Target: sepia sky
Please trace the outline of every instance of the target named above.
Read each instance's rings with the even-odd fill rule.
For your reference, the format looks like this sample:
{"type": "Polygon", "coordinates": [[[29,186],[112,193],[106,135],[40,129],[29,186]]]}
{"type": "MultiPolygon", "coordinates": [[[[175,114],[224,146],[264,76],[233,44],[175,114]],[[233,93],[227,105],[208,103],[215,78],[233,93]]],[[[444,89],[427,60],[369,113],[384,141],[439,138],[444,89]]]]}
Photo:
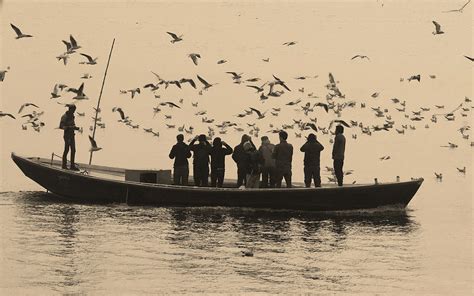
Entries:
{"type": "MultiPolygon", "coordinates": [[[[397,174],[404,179],[443,170],[447,173],[465,165],[471,168],[472,154],[471,140],[462,139],[457,129],[465,125],[472,125],[472,109],[465,118],[458,114],[455,122],[448,122],[442,118],[434,125],[430,120],[431,114],[447,112],[459,105],[466,96],[472,98],[473,64],[462,55],[474,56],[473,43],[472,3],[461,13],[441,13],[462,6],[465,1],[373,1],[124,1],[118,2],[74,1],[1,1],[0,35],[0,70],[10,69],[0,87],[0,111],[15,113],[18,119],[0,118],[0,161],[1,165],[0,190],[24,188],[25,179],[9,158],[11,152],[29,156],[50,157],[51,153],[61,154],[63,148],[62,131],[56,129],[65,108],[55,102],[71,103],[72,93],[64,93],[60,99],[49,99],[55,83],[63,83],[76,88],[83,82],[90,100],[77,103],[78,111],[87,113],[85,117],[76,117],[76,125],[84,127],[84,133],[76,136],[78,162],[87,162],[89,145],[87,137],[93,114],[92,107],[96,105],[111,43],[116,40],[108,75],[102,97],[102,118],[107,128],[97,130],[96,139],[103,150],[94,154],[94,163],[122,167],[145,168],[172,168],[172,162],[167,156],[178,132],[174,129],[167,129],[165,123],[195,127],[195,134],[207,133],[207,127],[195,113],[202,110],[217,123],[228,120],[244,125],[255,121],[261,130],[259,136],[266,134],[276,143],[278,136],[266,133],[271,122],[276,128],[300,118],[304,121],[317,117],[319,126],[326,126],[337,116],[318,107],[309,117],[285,104],[301,97],[303,103],[326,102],[328,72],[333,73],[346,99],[335,99],[336,104],[356,100],[357,108],[345,108],[340,119],[360,121],[367,125],[383,124],[384,118],[376,118],[370,107],[388,108],[398,129],[403,124],[415,125],[417,129],[398,135],[394,129],[389,132],[374,132],[371,137],[362,134],[358,128],[347,129],[346,169],[355,169],[355,176],[349,180],[370,181],[377,176],[392,182],[397,174]],[[157,82],[151,70],[168,80],[192,77],[197,83],[197,73],[211,83],[219,83],[201,95],[187,84],[180,90],[173,86],[156,91],[162,98],[156,99],[150,91],[145,89],[133,99],[118,92],[157,82]],[[233,83],[227,71],[242,73],[244,79],[258,77],[263,80],[253,85],[260,85],[271,79],[273,74],[285,81],[292,91],[262,103],[253,89],[233,83]],[[42,118],[46,125],[40,132],[21,130],[22,118],[16,113],[24,102],[36,103],[45,113],[42,118]],[[98,58],[98,64],[93,66],[79,64],[84,58],[77,53],[72,55],[66,67],[55,58],[66,50],[61,40],[68,40],[71,33],[82,47],[79,51],[98,58]],[[406,102],[407,115],[423,106],[431,108],[422,122],[412,122],[395,110],[396,105],[389,100],[395,97],[406,102]],[[275,107],[283,108],[278,117],[268,115],[260,121],[254,114],[242,119],[234,116],[250,106],[265,111],[275,107]],[[120,107],[141,129],[135,130],[118,123],[119,115],[110,111],[115,106],[120,107]],[[180,98],[184,100],[182,109],[161,107],[162,111],[153,118],[152,108],[162,101],[178,102],[180,98]],[[17,25],[22,31],[35,37],[16,40],[9,23],[17,25]],[[171,44],[167,31],[183,34],[183,41],[171,44]],[[434,35],[433,19],[441,25],[446,34],[434,35]],[[161,133],[159,138],[144,133],[142,127],[150,127],[161,133]],[[196,67],[188,56],[198,52],[202,57],[196,67]],[[449,141],[460,145],[456,150],[440,148],[449,141]],[[423,77],[421,82],[407,82],[407,78],[419,74],[423,77]],[[350,59],[357,54],[368,55],[370,60],[350,59]],[[319,77],[299,81],[293,78],[306,75],[319,77]],[[89,80],[79,79],[85,72],[93,75],[89,80]],[[391,161],[380,162],[379,157],[391,155],[391,161]],[[283,46],[287,41],[297,41],[295,46],[283,46]],[[436,110],[435,105],[445,105],[445,110],[436,110]],[[320,98],[308,98],[307,94],[312,92],[320,98]],[[219,59],[226,59],[228,63],[217,65],[219,59]],[[165,114],[174,116],[170,121],[163,118],[165,114]],[[362,101],[368,105],[366,109],[359,108],[362,101]],[[375,91],[380,93],[378,98],[370,97],[375,91]],[[200,102],[197,108],[191,106],[191,102],[200,102]],[[304,86],[304,93],[297,91],[304,86]]],[[[299,150],[304,138],[296,138],[294,131],[289,130],[289,142],[295,145],[294,169],[295,181],[302,181],[302,155],[299,150]]],[[[330,135],[317,134],[326,149],[322,154],[322,166],[332,165],[330,135]]],[[[220,136],[234,147],[242,135],[229,128],[227,134],[220,136]]],[[[235,166],[229,157],[227,164],[227,177],[235,177],[235,166]]]]}

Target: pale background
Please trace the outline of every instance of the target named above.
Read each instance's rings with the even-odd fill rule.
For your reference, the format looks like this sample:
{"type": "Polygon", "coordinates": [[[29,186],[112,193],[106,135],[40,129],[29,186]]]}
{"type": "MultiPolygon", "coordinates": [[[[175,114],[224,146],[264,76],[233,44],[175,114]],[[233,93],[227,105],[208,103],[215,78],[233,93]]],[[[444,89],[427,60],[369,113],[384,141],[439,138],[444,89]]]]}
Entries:
{"type": "MultiPolygon", "coordinates": [[[[29,182],[15,183],[25,180],[8,157],[12,151],[24,155],[49,157],[53,151],[60,155],[63,149],[62,132],[56,128],[65,109],[49,98],[54,85],[60,82],[77,88],[83,80],[78,77],[89,72],[94,78],[85,81],[85,92],[92,99],[78,103],[78,111],[87,113],[85,118],[76,117],[77,124],[84,127],[84,134],[76,136],[78,162],[87,162],[89,144],[87,136],[97,99],[112,38],[117,38],[102,99],[102,118],[108,127],[98,130],[96,138],[103,150],[94,154],[94,163],[113,166],[143,168],[170,168],[172,164],[167,155],[177,132],[164,127],[164,114],[174,114],[169,123],[193,125],[197,134],[208,130],[193,113],[203,109],[217,123],[227,120],[243,123],[254,120],[255,114],[241,119],[232,116],[251,106],[264,110],[283,105],[283,110],[278,118],[269,115],[258,123],[263,135],[270,122],[277,125],[306,117],[283,104],[301,97],[304,102],[323,101],[327,92],[328,72],[332,72],[346,98],[335,102],[350,101],[367,102],[367,109],[345,109],[341,119],[361,120],[365,125],[383,123],[383,119],[377,118],[369,110],[371,106],[389,107],[398,129],[402,123],[417,125],[418,129],[403,136],[394,131],[374,133],[371,138],[361,134],[356,141],[351,139],[351,133],[361,133],[358,129],[347,130],[346,169],[355,169],[354,181],[393,179],[398,175],[405,179],[414,176],[431,175],[435,171],[456,174],[455,167],[471,163],[472,149],[456,130],[462,125],[471,124],[472,117],[459,117],[454,123],[442,120],[434,126],[428,121],[437,104],[446,106],[446,112],[459,104],[465,96],[472,97],[472,64],[462,56],[472,54],[472,10],[468,8],[462,13],[440,13],[455,8],[463,1],[384,1],[346,1],[330,2],[316,1],[274,2],[166,2],[58,3],[46,1],[4,1],[2,5],[1,32],[2,39],[0,68],[12,67],[1,86],[1,111],[16,113],[22,102],[33,102],[40,106],[46,126],[40,133],[21,130],[21,120],[0,119],[2,165],[1,190],[25,189],[29,182]],[[156,81],[150,69],[167,79],[194,78],[199,74],[212,83],[219,83],[201,96],[187,84],[180,90],[173,86],[158,91],[164,100],[177,101],[184,98],[183,110],[163,108],[162,113],[153,118],[152,108],[159,101],[147,90],[133,100],[127,95],[120,95],[118,90],[135,88],[156,81]],[[274,74],[286,81],[292,91],[279,98],[271,98],[262,104],[252,89],[234,84],[226,71],[244,72],[244,78],[259,77],[266,82],[274,74]],[[78,65],[84,58],[75,53],[66,67],[54,58],[66,50],[61,40],[66,39],[73,34],[84,52],[99,58],[96,66],[78,65]],[[408,122],[394,108],[391,97],[407,100],[407,112],[426,106],[433,109],[424,116],[432,128],[424,129],[425,122],[408,122]],[[113,106],[121,106],[129,117],[140,124],[140,130],[133,130],[116,122],[120,115],[110,112],[113,106]],[[15,40],[10,21],[35,38],[15,40]],[[431,20],[438,20],[446,34],[434,36],[431,20]],[[166,30],[184,35],[184,41],[172,44],[166,30]],[[460,146],[455,152],[439,148],[448,141],[456,142],[460,146]],[[159,139],[143,132],[141,127],[152,127],[162,134],[159,139]],[[201,53],[202,58],[196,67],[187,56],[191,52],[201,53]],[[398,80],[416,74],[422,74],[422,83],[398,80]],[[371,60],[350,60],[354,54],[367,54],[371,60]],[[319,75],[317,79],[297,80],[292,78],[303,75],[319,75]],[[321,99],[306,99],[305,95],[311,91],[321,99]],[[391,161],[380,162],[377,157],[391,155],[391,161]],[[298,41],[296,45],[288,47],[281,45],[287,41],[298,41]],[[199,101],[199,108],[191,108],[191,101],[199,101]],[[375,91],[381,94],[376,100],[369,96],[375,91]],[[216,65],[219,59],[229,60],[224,65],[216,65]],[[296,90],[305,86],[304,95],[296,90]],[[427,78],[429,74],[437,75],[436,79],[427,78]],[[270,63],[261,62],[268,56],[270,63]]],[[[326,148],[322,155],[322,166],[331,165],[329,136],[319,135],[320,140],[326,148]]],[[[335,116],[318,108],[310,117],[319,117],[318,125],[327,125],[335,116]]],[[[294,159],[295,180],[302,180],[302,154],[296,151],[294,159]]],[[[231,130],[223,138],[233,146],[238,143],[241,134],[231,130]]],[[[235,166],[229,157],[227,164],[227,177],[235,177],[235,166]]],[[[291,131],[289,141],[298,149],[302,143],[291,131]]],[[[58,100],[70,103],[72,95],[68,93],[58,100]]],[[[270,135],[273,142],[277,141],[277,135],[270,135]]]]}

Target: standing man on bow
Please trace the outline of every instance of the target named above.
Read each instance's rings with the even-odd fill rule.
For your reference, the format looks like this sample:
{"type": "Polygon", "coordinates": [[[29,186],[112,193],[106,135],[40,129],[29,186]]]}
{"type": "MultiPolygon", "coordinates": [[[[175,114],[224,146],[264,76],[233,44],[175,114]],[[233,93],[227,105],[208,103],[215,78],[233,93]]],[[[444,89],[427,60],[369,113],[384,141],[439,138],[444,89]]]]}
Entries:
{"type": "Polygon", "coordinates": [[[345,146],[346,140],[343,134],[345,128],[341,125],[336,126],[335,135],[332,153],[333,162],[333,166],[336,177],[337,178],[338,186],[343,186],[343,166],[344,162],[345,146]]]}
{"type": "Polygon", "coordinates": [[[68,109],[62,116],[60,122],[59,128],[65,131],[63,136],[65,145],[63,154],[62,159],[62,168],[67,170],[67,155],[70,150],[70,169],[75,171],[79,171],[79,168],[75,164],[75,154],[76,150],[75,143],[75,135],[74,131],[80,129],[75,124],[75,118],[74,113],[76,109],[76,106],[71,104],[72,105],[68,105],[68,109]]]}

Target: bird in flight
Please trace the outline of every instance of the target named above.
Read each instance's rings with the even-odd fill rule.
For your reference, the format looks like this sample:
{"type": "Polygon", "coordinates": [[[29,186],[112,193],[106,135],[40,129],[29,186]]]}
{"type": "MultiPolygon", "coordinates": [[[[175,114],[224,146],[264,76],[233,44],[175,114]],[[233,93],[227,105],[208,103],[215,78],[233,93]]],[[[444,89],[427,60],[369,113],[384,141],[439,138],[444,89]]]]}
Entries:
{"type": "Polygon", "coordinates": [[[91,145],[91,147],[89,151],[92,152],[98,151],[102,149],[101,147],[98,147],[96,142],[89,134],[89,138],[91,145]]]}
{"type": "Polygon", "coordinates": [[[66,66],[67,64],[68,58],[69,60],[69,55],[66,53],[64,53],[56,57],[58,60],[59,61],[63,60],[64,65],[66,66]]]}
{"type": "Polygon", "coordinates": [[[474,62],[474,58],[464,55],[464,57],[471,61],[472,62],[474,62]]]}
{"type": "Polygon", "coordinates": [[[16,119],[13,115],[9,113],[5,113],[1,111],[0,112],[0,118],[3,117],[8,116],[12,118],[12,119],[16,119]]]}
{"type": "Polygon", "coordinates": [[[119,107],[114,107],[112,110],[112,112],[118,112],[120,115],[122,120],[125,120],[129,117],[126,117],[123,110],[119,107]]]}
{"type": "Polygon", "coordinates": [[[25,107],[32,106],[38,108],[39,108],[38,106],[32,103],[26,103],[22,104],[18,112],[19,115],[23,110],[25,107]]]}
{"type": "Polygon", "coordinates": [[[188,55],[192,60],[195,65],[198,65],[198,58],[201,58],[200,54],[194,53],[192,53],[188,55]]]}
{"type": "Polygon", "coordinates": [[[94,59],[89,55],[82,53],[80,54],[85,57],[86,57],[88,61],[86,62],[80,62],[80,64],[83,64],[94,65],[98,63],[96,62],[98,58],[97,57],[94,59]]]}
{"type": "Polygon", "coordinates": [[[90,99],[84,94],[83,90],[84,88],[84,84],[83,82],[77,91],[76,96],[72,98],[78,100],[85,100],[90,99]]]}
{"type": "Polygon", "coordinates": [[[418,75],[414,75],[408,78],[407,80],[410,82],[412,80],[417,80],[419,83],[421,79],[421,75],[419,73],[418,75]]]}
{"type": "Polygon", "coordinates": [[[363,59],[367,59],[370,60],[370,58],[368,56],[364,55],[356,55],[352,57],[351,60],[353,60],[357,58],[363,59]]]}
{"type": "Polygon", "coordinates": [[[446,11],[442,11],[445,13],[456,12],[460,12],[462,13],[464,8],[472,1],[470,0],[468,0],[461,8],[457,9],[450,10],[446,11]]]}
{"type": "Polygon", "coordinates": [[[172,38],[172,40],[170,42],[173,44],[177,42],[184,40],[182,39],[183,35],[179,35],[179,36],[176,34],[171,32],[167,32],[167,34],[169,34],[172,38]]]}
{"type": "Polygon", "coordinates": [[[217,60],[217,64],[223,64],[227,62],[228,61],[223,59],[218,61],[217,60]]]}
{"type": "Polygon", "coordinates": [[[9,67],[7,67],[7,70],[0,70],[0,81],[4,81],[5,76],[7,71],[11,68],[9,67]]]}
{"type": "Polygon", "coordinates": [[[28,37],[32,37],[34,36],[22,33],[20,29],[16,26],[12,24],[10,24],[13,29],[15,32],[17,36],[16,39],[24,38],[28,37]]]}
{"type": "Polygon", "coordinates": [[[198,75],[197,76],[198,80],[204,85],[203,89],[206,90],[211,87],[217,84],[218,83],[212,84],[208,83],[208,82],[198,75]]]}
{"type": "Polygon", "coordinates": [[[283,45],[290,46],[295,45],[298,43],[295,41],[289,41],[291,42],[287,42],[283,43],[283,45]]]}
{"type": "Polygon", "coordinates": [[[330,122],[329,129],[331,129],[331,128],[334,123],[338,123],[343,125],[348,128],[350,128],[350,125],[343,120],[341,120],[335,119],[337,120],[333,120],[330,122]]]}
{"type": "Polygon", "coordinates": [[[71,49],[73,51],[78,49],[82,47],[78,45],[77,42],[72,35],[70,35],[70,39],[71,49]]]}
{"type": "Polygon", "coordinates": [[[254,108],[250,107],[250,110],[254,112],[258,115],[258,118],[256,119],[263,119],[265,116],[266,111],[262,113],[262,112],[254,108]]]}
{"type": "Polygon", "coordinates": [[[435,26],[435,31],[431,33],[434,35],[443,34],[444,34],[444,31],[441,30],[441,25],[435,21],[432,21],[432,22],[435,26]]]}

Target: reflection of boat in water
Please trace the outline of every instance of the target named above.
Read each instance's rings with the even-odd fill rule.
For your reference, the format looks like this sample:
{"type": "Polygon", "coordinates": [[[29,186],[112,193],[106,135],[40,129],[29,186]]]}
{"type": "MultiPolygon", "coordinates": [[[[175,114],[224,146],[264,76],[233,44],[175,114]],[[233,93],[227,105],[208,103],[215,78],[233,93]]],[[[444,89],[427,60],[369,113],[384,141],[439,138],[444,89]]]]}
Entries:
{"type": "Polygon", "coordinates": [[[311,211],[327,211],[367,209],[391,206],[406,207],[422,184],[423,179],[403,182],[363,185],[348,185],[343,187],[329,186],[318,188],[306,188],[302,187],[286,188],[254,189],[241,189],[230,187],[218,188],[187,186],[181,186],[131,181],[124,181],[125,170],[111,167],[79,165],[91,173],[84,174],[62,169],[57,162],[53,162],[40,158],[26,158],[12,154],[12,158],[25,175],[54,194],[67,199],[87,203],[125,203],[133,205],[176,206],[217,206],[286,209],[306,210],[311,211]]]}

